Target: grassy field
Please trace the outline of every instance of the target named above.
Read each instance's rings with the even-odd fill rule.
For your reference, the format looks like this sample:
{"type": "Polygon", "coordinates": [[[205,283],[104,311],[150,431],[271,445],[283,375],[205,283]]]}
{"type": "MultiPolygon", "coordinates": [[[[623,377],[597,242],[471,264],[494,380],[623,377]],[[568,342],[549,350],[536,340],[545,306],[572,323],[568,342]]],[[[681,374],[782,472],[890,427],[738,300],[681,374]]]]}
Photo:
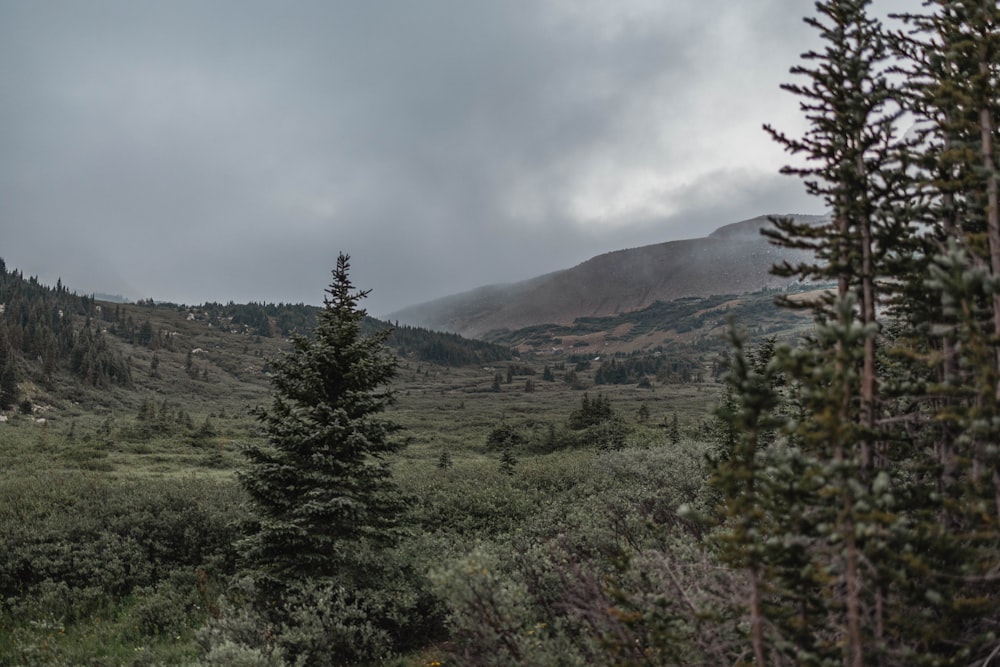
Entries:
{"type": "MultiPolygon", "coordinates": [[[[115,342],[129,358],[133,386],[96,389],[63,375],[47,382],[31,375],[20,385],[23,399],[0,428],[0,665],[91,665],[240,664],[211,637],[226,615],[220,595],[232,587],[237,572],[239,527],[250,511],[233,475],[242,462],[240,447],[261,437],[251,408],[269,403],[268,360],[281,352],[284,341],[213,324],[180,308],[127,306],[135,320],[148,320],[161,341],[154,349],[115,342]]],[[[402,358],[395,384],[397,401],[388,415],[403,426],[408,445],[392,462],[395,480],[411,498],[412,537],[399,554],[414,570],[422,594],[434,600],[433,631],[410,645],[398,664],[423,665],[455,659],[450,638],[463,636],[460,608],[467,593],[448,572],[470,558],[491,558],[500,570],[517,577],[520,565],[509,559],[513,545],[538,545],[558,538],[599,550],[643,528],[656,499],[682,488],[685,498],[670,496],[669,507],[698,496],[706,447],[700,436],[721,393],[717,383],[592,385],[598,362],[581,357],[529,356],[487,366],[449,367],[402,358]],[[624,427],[624,448],[608,452],[568,425],[572,412],[597,395],[607,398],[624,427]],[[491,432],[501,426],[516,435],[513,470],[501,470],[500,451],[488,444],[491,432]],[[546,366],[554,372],[552,382],[541,379],[546,366]],[[573,385],[563,380],[571,369],[576,377],[573,385]]],[[[712,356],[702,355],[708,379],[712,356]]]]}
{"type": "MultiPolygon", "coordinates": [[[[0,426],[0,533],[4,605],[0,623],[0,664],[199,664],[206,654],[203,626],[219,615],[218,599],[235,571],[236,525],[248,510],[232,475],[241,462],[240,447],[260,436],[250,409],[270,399],[264,363],[281,348],[279,340],[232,334],[223,346],[218,332],[169,311],[153,311],[150,319],[172,342],[157,351],[130,348],[134,387],[101,391],[72,385],[55,388],[27,383],[21,388],[35,407],[30,415],[14,410],[0,426]]],[[[593,516],[613,465],[612,454],[568,437],[567,419],[585,396],[605,395],[626,424],[629,450],[666,446],[666,428],[675,416],[685,433],[693,434],[718,400],[718,384],[589,387],[593,369],[578,372],[578,390],[568,386],[559,370],[551,382],[541,381],[543,367],[567,368],[565,359],[543,358],[512,361],[519,373],[507,383],[506,365],[455,368],[402,360],[396,383],[398,401],[389,415],[403,426],[408,445],[393,463],[395,479],[412,498],[416,536],[406,547],[425,575],[486,545],[510,544],[516,535],[566,530],[593,516]],[[520,435],[513,474],[502,473],[498,453],[487,446],[488,435],[501,423],[520,435]],[[641,405],[649,412],[644,424],[638,423],[641,405]]],[[[398,660],[413,665],[433,663],[442,635],[398,660]]],[[[696,447],[685,454],[697,470],[703,453],[696,447]]]]}

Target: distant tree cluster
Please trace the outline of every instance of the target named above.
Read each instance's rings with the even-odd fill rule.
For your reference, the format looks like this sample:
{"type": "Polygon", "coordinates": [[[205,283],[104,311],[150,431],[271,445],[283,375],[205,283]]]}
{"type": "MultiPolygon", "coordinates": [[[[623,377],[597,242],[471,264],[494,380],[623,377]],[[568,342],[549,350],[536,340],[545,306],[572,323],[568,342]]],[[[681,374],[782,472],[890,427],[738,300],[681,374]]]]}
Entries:
{"type": "Polygon", "coordinates": [[[93,324],[88,317],[79,332],[70,355],[70,370],[88,385],[107,388],[112,385],[130,386],[132,382],[130,365],[121,353],[110,346],[107,339],[93,324]]]}
{"type": "Polygon", "coordinates": [[[305,334],[315,326],[318,307],[304,304],[268,303],[251,302],[240,304],[230,301],[225,304],[214,302],[208,302],[195,308],[199,318],[205,320],[213,326],[235,329],[241,333],[269,338],[277,334],[284,337],[288,337],[296,333],[305,334]]]}
{"type": "Polygon", "coordinates": [[[595,372],[594,384],[636,384],[651,376],[664,383],[681,383],[700,382],[703,376],[702,363],[695,357],[676,355],[631,354],[603,361],[595,372]]]}
{"type": "Polygon", "coordinates": [[[0,304],[4,305],[0,318],[0,405],[11,405],[17,396],[17,384],[25,371],[33,366],[43,381],[50,382],[58,369],[67,369],[87,384],[100,387],[131,385],[131,374],[127,360],[109,344],[98,327],[93,326],[92,321],[98,310],[93,298],[72,293],[59,280],[54,288],[43,285],[34,277],[25,279],[19,271],[7,271],[5,263],[0,258],[0,304]],[[76,328],[81,316],[85,323],[76,328]]]}
{"type": "Polygon", "coordinates": [[[594,398],[590,398],[589,394],[585,392],[578,407],[569,414],[568,423],[569,428],[577,430],[588,428],[613,418],[616,414],[609,397],[599,392],[594,398]]]}
{"type": "MultiPolygon", "coordinates": [[[[422,328],[396,325],[387,341],[389,345],[395,348],[400,357],[449,366],[484,365],[510,360],[512,356],[511,350],[504,346],[483,341],[464,338],[456,334],[437,332],[422,328]]],[[[372,323],[379,324],[384,328],[385,324],[373,320],[372,323]]]]}

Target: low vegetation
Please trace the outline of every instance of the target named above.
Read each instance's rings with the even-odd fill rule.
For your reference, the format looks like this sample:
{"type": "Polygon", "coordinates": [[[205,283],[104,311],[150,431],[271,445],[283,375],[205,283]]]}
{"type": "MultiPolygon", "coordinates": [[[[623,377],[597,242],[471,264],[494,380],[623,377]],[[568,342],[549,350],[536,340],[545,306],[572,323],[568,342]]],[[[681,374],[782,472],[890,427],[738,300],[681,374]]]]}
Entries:
{"type": "MultiPolygon", "coordinates": [[[[289,346],[276,323],[279,319],[315,326],[316,308],[259,306],[271,323],[270,335],[228,313],[255,312],[259,307],[105,303],[78,298],[62,286],[48,288],[4,270],[2,302],[11,304],[31,286],[30,310],[79,334],[87,328],[129,365],[130,383],[91,383],[73,371],[71,356],[54,356],[48,367],[7,342],[16,391],[0,425],[0,591],[0,664],[280,664],[282,647],[260,641],[268,624],[247,602],[257,594],[238,545],[257,515],[233,474],[245,464],[243,449],[266,440],[252,410],[270,403],[273,363],[289,346]]],[[[671,508],[697,499],[703,476],[705,441],[720,386],[711,375],[717,360],[709,354],[678,349],[672,357],[699,371],[690,377],[647,374],[645,383],[594,385],[600,363],[579,353],[514,356],[509,348],[406,328],[388,341],[399,354],[393,389],[397,401],[385,414],[401,426],[406,448],[391,458],[393,479],[407,499],[407,536],[380,557],[382,575],[399,565],[407,575],[396,582],[391,624],[340,638],[377,662],[461,664],[491,651],[468,621],[477,614],[475,592],[492,580],[521,587],[553,565],[549,558],[572,558],[593,577],[614,574],[615,554],[652,539],[676,521],[671,508]],[[489,563],[488,577],[462,582],[453,575],[477,558],[489,563]],[[676,480],[676,489],[664,487],[665,474],[676,480]]],[[[584,631],[554,597],[560,586],[516,600],[521,618],[501,632],[526,656],[552,652],[584,631]]],[[[341,621],[381,616],[388,606],[369,595],[367,607],[343,606],[341,621]]],[[[328,628],[331,617],[296,618],[301,628],[328,628]]],[[[313,608],[324,591],[312,588],[300,592],[313,608]]],[[[0,332],[9,332],[18,320],[2,318],[0,332]]],[[[371,334],[379,325],[366,319],[363,330],[371,334]]],[[[489,660],[505,661],[505,648],[489,660]]]]}

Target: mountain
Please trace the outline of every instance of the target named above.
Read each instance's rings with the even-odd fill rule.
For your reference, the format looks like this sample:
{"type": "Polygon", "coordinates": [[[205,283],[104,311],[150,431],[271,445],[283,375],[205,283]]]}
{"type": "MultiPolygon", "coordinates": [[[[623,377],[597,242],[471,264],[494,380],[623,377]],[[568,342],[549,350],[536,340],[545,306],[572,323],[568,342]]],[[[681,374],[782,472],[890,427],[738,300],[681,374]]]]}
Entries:
{"type": "MultiPolygon", "coordinates": [[[[786,260],[793,263],[807,258],[806,253],[772,246],[759,232],[769,224],[769,216],[761,216],[720,227],[707,237],[667,242],[601,254],[574,267],[513,284],[487,286],[403,309],[390,315],[387,319],[476,338],[500,330],[514,330],[541,324],[570,324],[580,317],[601,317],[640,310],[653,304],[681,298],[744,293],[787,287],[797,281],[770,275],[771,266],[786,260]]],[[[818,225],[828,220],[826,215],[790,215],[797,220],[818,225]]]]}

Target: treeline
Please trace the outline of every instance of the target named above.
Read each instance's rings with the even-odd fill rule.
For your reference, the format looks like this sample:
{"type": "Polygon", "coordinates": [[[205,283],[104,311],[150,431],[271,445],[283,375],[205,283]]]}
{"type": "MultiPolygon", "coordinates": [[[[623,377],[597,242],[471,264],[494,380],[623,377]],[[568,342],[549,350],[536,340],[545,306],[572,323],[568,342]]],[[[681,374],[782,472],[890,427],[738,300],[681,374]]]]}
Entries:
{"type": "MultiPolygon", "coordinates": [[[[482,341],[467,339],[458,335],[398,324],[393,325],[371,317],[365,317],[362,325],[365,332],[370,333],[391,327],[392,331],[386,342],[400,357],[451,366],[492,363],[511,359],[511,352],[507,347],[482,341]]],[[[237,304],[229,301],[229,304],[207,303],[194,309],[198,316],[214,326],[238,328],[243,332],[264,337],[278,336],[287,337],[297,334],[311,336],[320,308],[304,304],[258,303],[237,304]]]]}
{"type": "MultiPolygon", "coordinates": [[[[628,341],[657,332],[682,334],[725,327],[730,321],[751,322],[750,332],[756,335],[768,335],[800,328],[806,322],[800,313],[775,306],[775,296],[786,294],[775,290],[763,290],[751,294],[714,295],[706,297],[684,297],[666,302],[658,301],[642,309],[608,316],[576,318],[571,325],[544,324],[527,327],[515,331],[501,330],[486,333],[487,339],[500,344],[525,344],[533,347],[560,346],[564,337],[569,338],[624,329],[624,334],[606,339],[628,341]]],[[[686,341],[684,345],[700,351],[719,351],[724,348],[724,339],[720,336],[702,336],[694,340],[686,341]]],[[[818,288],[830,285],[810,280],[809,285],[818,288]]],[[[579,347],[586,346],[586,342],[578,342],[579,347]]]]}
{"type": "Polygon", "coordinates": [[[627,355],[617,355],[611,359],[603,361],[595,372],[594,384],[638,384],[654,376],[659,383],[701,383],[704,379],[704,366],[698,359],[690,356],[639,353],[627,355]]]}
{"type": "MultiPolygon", "coordinates": [[[[0,261],[0,409],[9,409],[19,398],[18,384],[31,374],[50,386],[57,371],[67,371],[84,383],[95,387],[130,386],[132,382],[128,359],[107,339],[109,334],[128,344],[155,351],[175,349],[171,333],[154,325],[151,316],[143,317],[142,312],[158,309],[175,310],[180,317],[186,314],[213,327],[261,337],[311,335],[319,308],[303,304],[268,303],[224,304],[211,302],[195,307],[147,300],[130,306],[98,304],[92,296],[82,296],[70,291],[59,280],[54,288],[44,285],[35,277],[26,278],[17,270],[8,271],[4,262],[0,261]]],[[[452,366],[492,363],[511,359],[511,351],[503,346],[419,328],[397,325],[388,341],[401,357],[452,366]]],[[[368,317],[364,323],[366,331],[389,328],[390,324],[368,317]]]]}
{"type": "Polygon", "coordinates": [[[92,296],[81,296],[68,290],[59,280],[54,288],[41,284],[36,277],[25,278],[18,270],[8,271],[4,262],[0,259],[0,388],[0,409],[9,409],[18,399],[18,383],[31,370],[42,382],[51,383],[57,370],[67,370],[84,382],[93,386],[131,385],[131,377],[127,360],[107,342],[99,326],[93,325],[93,318],[101,313],[92,296]]]}
{"type": "MultiPolygon", "coordinates": [[[[437,332],[426,329],[396,324],[386,343],[397,350],[398,356],[442,365],[459,366],[491,363],[510,360],[512,356],[511,350],[505,346],[483,341],[464,338],[457,334],[437,332]]],[[[377,321],[365,323],[375,328],[389,326],[377,321]]]]}
{"type": "Polygon", "coordinates": [[[206,303],[198,308],[211,324],[219,326],[226,325],[242,327],[245,332],[263,337],[281,336],[285,338],[296,333],[307,334],[316,324],[317,307],[304,304],[268,303],[251,302],[244,304],[237,304],[231,301],[224,305],[217,303],[206,303]]]}

